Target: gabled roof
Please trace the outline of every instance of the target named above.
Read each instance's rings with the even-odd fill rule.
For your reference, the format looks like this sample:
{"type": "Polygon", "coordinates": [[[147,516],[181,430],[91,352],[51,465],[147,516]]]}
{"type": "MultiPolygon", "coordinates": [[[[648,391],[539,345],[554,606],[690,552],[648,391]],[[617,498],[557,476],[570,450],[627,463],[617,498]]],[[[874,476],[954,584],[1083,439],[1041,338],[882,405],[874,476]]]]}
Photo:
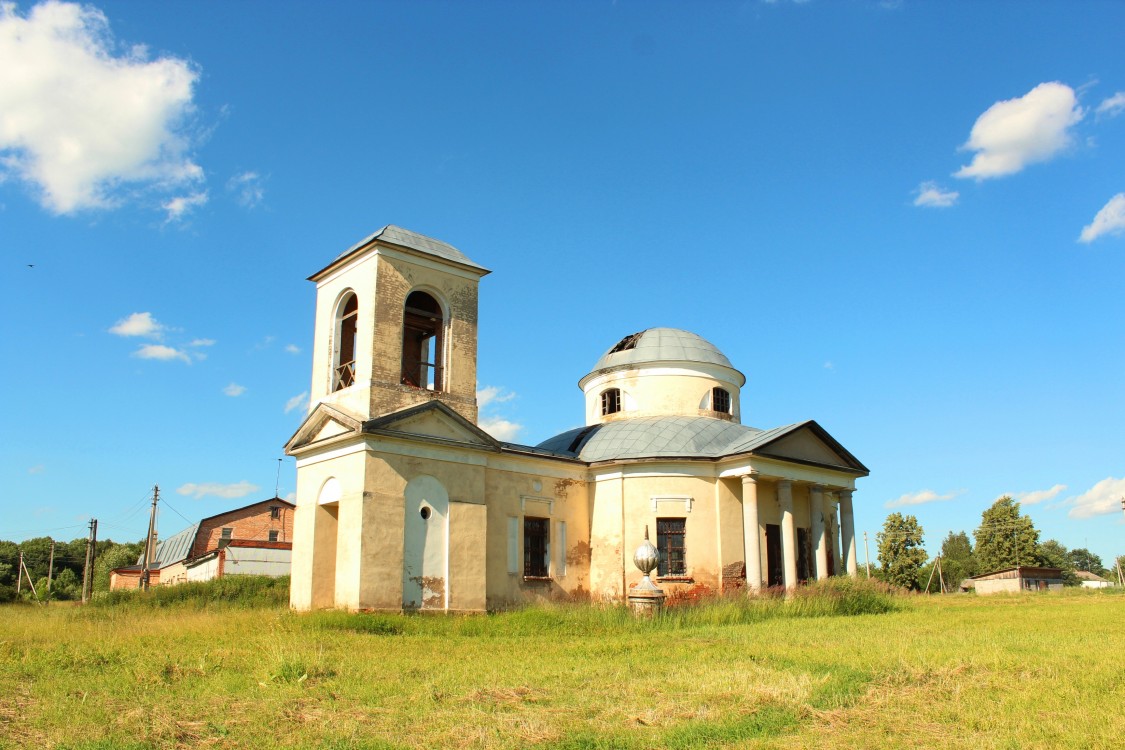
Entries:
{"type": "Polygon", "coordinates": [[[378,242],[403,248],[418,254],[439,258],[478,271],[482,276],[491,272],[487,269],[474,262],[454,247],[444,242],[394,225],[386,225],[349,248],[326,267],[310,276],[309,280],[315,281],[324,273],[350,257],[362,251],[374,243],[378,242]]]}
{"type": "MultiPolygon", "coordinates": [[[[200,524],[196,523],[167,538],[158,541],[154,554],[154,560],[149,567],[154,569],[160,568],[187,558],[193,546],[200,524]]],[[[137,565],[144,565],[144,550],[137,560],[137,565]]]]}
{"type": "Polygon", "coordinates": [[[362,433],[367,434],[380,434],[424,439],[437,442],[447,442],[499,451],[501,443],[450,407],[436,399],[435,399],[365,421],[362,426],[362,433]],[[450,430],[445,436],[424,429],[416,431],[428,415],[431,421],[436,418],[449,426],[450,430]],[[408,429],[413,422],[416,429],[408,429]]]}
{"type": "Polygon", "coordinates": [[[868,469],[813,420],[767,430],[763,430],[716,418],[701,416],[656,416],[616,420],[570,430],[540,443],[535,450],[565,457],[574,457],[589,463],[604,461],[650,458],[716,459],[741,454],[750,454],[790,461],[814,464],[865,475],[868,469]],[[791,451],[780,451],[784,439],[806,430],[816,436],[838,460],[797,459],[791,451]]]}

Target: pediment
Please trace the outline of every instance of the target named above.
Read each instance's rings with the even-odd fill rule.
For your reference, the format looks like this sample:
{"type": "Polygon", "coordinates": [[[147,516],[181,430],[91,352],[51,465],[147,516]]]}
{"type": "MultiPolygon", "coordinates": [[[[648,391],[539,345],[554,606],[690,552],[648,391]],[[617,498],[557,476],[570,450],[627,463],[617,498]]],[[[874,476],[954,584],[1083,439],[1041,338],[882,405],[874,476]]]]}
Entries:
{"type": "Polygon", "coordinates": [[[320,442],[326,441],[348,434],[358,434],[362,428],[362,421],[358,416],[334,406],[320,404],[311,412],[285,446],[286,453],[320,442]]]}
{"type": "Polygon", "coordinates": [[[867,473],[867,468],[813,420],[801,424],[757,447],[754,452],[760,455],[782,459],[867,473]]]}
{"type": "Polygon", "coordinates": [[[363,432],[369,434],[384,434],[402,437],[415,437],[425,440],[475,446],[491,450],[499,450],[500,443],[478,427],[444,404],[435,400],[368,421],[363,426],[363,432]]]}

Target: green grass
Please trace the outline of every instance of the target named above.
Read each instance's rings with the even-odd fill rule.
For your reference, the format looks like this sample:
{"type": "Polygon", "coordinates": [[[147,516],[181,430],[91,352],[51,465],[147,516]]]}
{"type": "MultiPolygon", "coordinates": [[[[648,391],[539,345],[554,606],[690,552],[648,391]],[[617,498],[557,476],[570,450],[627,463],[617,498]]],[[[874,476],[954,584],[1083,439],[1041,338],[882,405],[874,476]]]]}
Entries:
{"type": "Polygon", "coordinates": [[[523,748],[785,747],[854,748],[1099,748],[1116,746],[1125,731],[1125,683],[1120,666],[1125,595],[1109,591],[998,597],[912,597],[839,579],[791,598],[730,599],[671,609],[655,620],[636,620],[621,607],[561,605],[478,616],[439,617],[328,612],[294,615],[282,605],[244,606],[213,591],[197,591],[177,602],[132,598],[112,606],[0,607],[0,747],[115,748],[523,748]]]}

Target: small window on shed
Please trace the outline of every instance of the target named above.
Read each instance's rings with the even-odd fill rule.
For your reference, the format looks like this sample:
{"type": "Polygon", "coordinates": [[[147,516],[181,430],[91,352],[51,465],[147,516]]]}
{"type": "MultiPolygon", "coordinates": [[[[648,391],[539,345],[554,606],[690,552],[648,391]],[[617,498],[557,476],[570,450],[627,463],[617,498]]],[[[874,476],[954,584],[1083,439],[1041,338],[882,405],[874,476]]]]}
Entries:
{"type": "Polygon", "coordinates": [[[731,397],[729,392],[722,388],[716,387],[712,389],[712,409],[715,411],[729,414],[731,410],[731,397]]]}
{"type": "Polygon", "coordinates": [[[280,519],[281,514],[280,512],[281,510],[279,506],[271,506],[270,511],[271,519],[280,519]]]}
{"type": "Polygon", "coordinates": [[[221,538],[230,540],[232,538],[233,528],[231,527],[223,527],[221,530],[221,538]]]}
{"type": "Polygon", "coordinates": [[[620,412],[622,408],[621,390],[613,388],[602,392],[600,397],[601,407],[601,414],[604,416],[620,412]]]}
{"type": "Polygon", "coordinates": [[[279,538],[279,532],[280,531],[276,530],[269,531],[269,536],[268,540],[271,542],[277,542],[279,538]]]}

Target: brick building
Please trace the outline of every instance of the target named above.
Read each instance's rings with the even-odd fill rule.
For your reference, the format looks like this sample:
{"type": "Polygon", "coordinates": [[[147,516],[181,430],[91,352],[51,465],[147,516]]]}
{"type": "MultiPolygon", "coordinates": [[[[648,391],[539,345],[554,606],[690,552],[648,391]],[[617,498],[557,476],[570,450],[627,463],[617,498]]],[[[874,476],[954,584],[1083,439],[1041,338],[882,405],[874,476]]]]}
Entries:
{"type": "MultiPolygon", "coordinates": [[[[289,575],[295,505],[276,497],[205,518],[198,523],[158,542],[150,569],[150,585],[170,585],[233,574],[289,575]]],[[[138,588],[144,566],[143,553],[136,564],[111,571],[111,590],[138,588]]]]}

